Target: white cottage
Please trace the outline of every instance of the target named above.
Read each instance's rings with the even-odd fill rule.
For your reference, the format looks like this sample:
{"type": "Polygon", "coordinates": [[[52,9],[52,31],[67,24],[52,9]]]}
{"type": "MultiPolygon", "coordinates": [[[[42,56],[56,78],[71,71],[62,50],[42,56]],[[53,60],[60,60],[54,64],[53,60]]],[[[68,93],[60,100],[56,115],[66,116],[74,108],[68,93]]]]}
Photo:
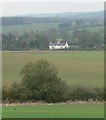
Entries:
{"type": "Polygon", "coordinates": [[[54,43],[50,42],[49,47],[50,50],[62,50],[70,48],[69,47],[68,43],[66,42],[67,43],[63,43],[57,42],[59,43],[54,43]]]}

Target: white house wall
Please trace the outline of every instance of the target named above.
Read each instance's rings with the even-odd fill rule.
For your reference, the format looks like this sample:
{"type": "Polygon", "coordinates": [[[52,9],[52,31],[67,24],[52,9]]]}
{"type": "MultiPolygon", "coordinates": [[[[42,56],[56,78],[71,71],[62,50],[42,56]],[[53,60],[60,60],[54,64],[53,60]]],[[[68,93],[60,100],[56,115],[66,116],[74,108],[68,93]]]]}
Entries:
{"type": "Polygon", "coordinates": [[[49,47],[50,50],[57,49],[55,50],[60,49],[65,49],[67,47],[63,46],[49,46],[49,47]]]}

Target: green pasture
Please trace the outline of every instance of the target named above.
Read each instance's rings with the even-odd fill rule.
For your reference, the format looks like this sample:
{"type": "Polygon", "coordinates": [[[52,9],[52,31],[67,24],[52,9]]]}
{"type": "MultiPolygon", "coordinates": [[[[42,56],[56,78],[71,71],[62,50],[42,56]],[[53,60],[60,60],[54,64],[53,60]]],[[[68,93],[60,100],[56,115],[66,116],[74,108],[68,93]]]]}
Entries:
{"type": "Polygon", "coordinates": [[[85,51],[79,52],[67,52],[49,51],[45,51],[43,52],[40,51],[36,52],[3,52],[2,55],[2,72],[3,86],[10,86],[15,80],[15,82],[19,82],[21,81],[20,72],[26,63],[30,62],[34,62],[40,59],[45,59],[49,61],[50,63],[54,64],[58,71],[60,77],[69,85],[74,85],[91,86],[103,86],[104,82],[104,52],[102,51],[97,51],[83,52],[85,51]]]}
{"type": "Polygon", "coordinates": [[[2,28],[3,33],[11,32],[18,33],[22,33],[23,31],[27,32],[34,31],[34,32],[39,31],[43,31],[47,30],[51,28],[57,28],[58,27],[58,23],[38,23],[36,24],[22,25],[3,25],[2,28]]]}
{"type": "Polygon", "coordinates": [[[3,106],[3,112],[2,114],[3,118],[104,118],[104,105],[102,104],[59,104],[55,105],[41,105],[25,106],[3,106]]]}
{"type": "MultiPolygon", "coordinates": [[[[104,26],[100,25],[102,26],[91,26],[80,28],[79,29],[79,30],[84,29],[85,29],[91,32],[96,32],[101,34],[102,36],[104,33],[104,26]]],[[[70,35],[72,34],[72,30],[69,31],[70,35]]]]}
{"type": "MultiPolygon", "coordinates": [[[[3,25],[2,28],[3,33],[11,32],[18,33],[22,33],[24,31],[28,32],[32,31],[36,32],[37,31],[43,31],[47,30],[51,28],[58,28],[59,23],[39,23],[35,24],[23,25],[3,25]]],[[[95,32],[104,33],[104,26],[100,25],[102,26],[92,26],[83,28],[83,29],[87,29],[88,31],[95,32]]],[[[70,34],[72,31],[73,30],[70,30],[70,34]]],[[[1,29],[1,25],[0,27],[1,29]]]]}
{"type": "Polygon", "coordinates": [[[97,32],[102,33],[100,32],[104,33],[104,26],[100,25],[102,26],[98,26],[86,27],[86,29],[92,32],[97,32]]]}

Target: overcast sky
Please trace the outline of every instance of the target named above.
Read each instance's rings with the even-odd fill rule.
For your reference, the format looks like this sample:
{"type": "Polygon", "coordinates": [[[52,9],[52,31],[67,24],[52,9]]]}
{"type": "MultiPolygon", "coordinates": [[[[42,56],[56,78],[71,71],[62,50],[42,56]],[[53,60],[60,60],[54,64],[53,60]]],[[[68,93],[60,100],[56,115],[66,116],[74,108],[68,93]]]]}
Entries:
{"type": "Polygon", "coordinates": [[[2,15],[5,16],[17,15],[26,14],[32,14],[47,13],[54,13],[69,12],[84,12],[97,11],[104,10],[104,3],[102,2],[39,2],[41,3],[37,2],[12,2],[8,3],[10,2],[4,2],[6,3],[2,3],[2,15]]]}

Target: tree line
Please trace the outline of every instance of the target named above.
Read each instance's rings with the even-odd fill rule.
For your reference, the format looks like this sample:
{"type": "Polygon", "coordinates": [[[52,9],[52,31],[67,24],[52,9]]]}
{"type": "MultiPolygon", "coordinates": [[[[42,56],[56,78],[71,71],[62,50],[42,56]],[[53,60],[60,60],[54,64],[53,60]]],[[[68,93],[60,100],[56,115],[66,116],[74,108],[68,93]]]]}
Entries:
{"type": "Polygon", "coordinates": [[[12,32],[7,33],[3,33],[2,36],[2,50],[9,50],[13,51],[24,50],[38,49],[39,50],[47,50],[50,42],[58,42],[58,39],[61,39],[60,43],[61,42],[65,42],[67,41],[70,46],[69,50],[92,50],[103,49],[104,45],[103,34],[96,32],[91,32],[85,29],[84,28],[80,29],[77,28],[70,31],[65,29],[68,27],[70,26],[68,24],[64,29],[64,25],[60,26],[60,28],[58,29],[54,29],[52,28],[46,31],[40,32],[39,31],[33,32],[34,31],[26,32],[25,31],[21,34],[11,33],[12,32]]]}
{"type": "Polygon", "coordinates": [[[49,14],[42,14],[40,15],[36,14],[24,16],[16,16],[8,17],[10,16],[4,17],[0,17],[0,22],[1,20],[0,25],[2,22],[2,25],[18,25],[27,24],[42,23],[59,23],[73,21],[82,19],[84,22],[88,22],[89,21],[92,25],[92,23],[94,24],[95,22],[98,23],[102,22],[103,24],[103,16],[104,12],[103,11],[100,11],[96,12],[92,12],[80,13],[82,12],[78,13],[77,12],[75,13],[65,13],[49,14]]]}

